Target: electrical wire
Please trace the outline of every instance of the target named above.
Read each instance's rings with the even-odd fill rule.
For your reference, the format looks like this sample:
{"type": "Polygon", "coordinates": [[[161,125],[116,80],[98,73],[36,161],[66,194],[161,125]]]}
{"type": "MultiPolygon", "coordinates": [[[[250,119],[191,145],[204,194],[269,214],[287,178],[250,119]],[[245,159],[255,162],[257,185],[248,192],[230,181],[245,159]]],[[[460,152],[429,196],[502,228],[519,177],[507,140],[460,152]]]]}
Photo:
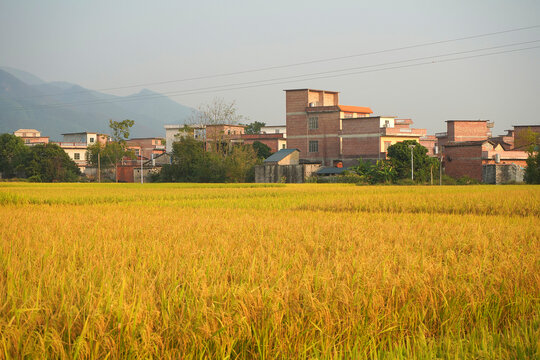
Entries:
{"type": "MultiPolygon", "coordinates": [[[[362,53],[342,56],[319,59],[293,63],[232,72],[221,73],[180,79],[155,82],[142,83],[115,87],[104,88],[93,90],[88,89],[70,93],[73,94],[80,93],[108,91],[156,85],[161,85],[173,83],[207,79],[245,74],[300,66],[346,59],[386,53],[411,49],[422,47],[480,38],[533,29],[540,28],[540,25],[529,26],[475,35],[451,39],[417,44],[381,50],[362,53]]],[[[44,97],[50,97],[63,95],[62,92],[57,94],[48,94],[31,96],[27,98],[44,97]]]]}
{"type": "Polygon", "coordinates": [[[475,55],[451,59],[435,60],[437,58],[507,47],[539,42],[540,40],[535,40],[531,41],[523,42],[457,52],[409,59],[377,64],[320,72],[284,77],[238,83],[219,85],[208,87],[167,92],[160,94],[142,95],[108,100],[100,99],[78,102],[38,105],[27,107],[15,107],[10,111],[37,110],[76,106],[91,105],[152,99],[161,97],[165,95],[172,97],[197,94],[220,91],[226,91],[289,83],[300,80],[304,81],[368,73],[438,63],[468,59],[493,55],[527,50],[539,48],[540,46],[530,47],[475,55]],[[385,67],[381,69],[375,69],[357,72],[350,71],[368,68],[385,66],[408,62],[432,59],[431,61],[399,66],[385,67]],[[315,75],[326,75],[324,76],[314,76],[315,75]],[[343,74],[334,74],[338,72],[343,74]]]}

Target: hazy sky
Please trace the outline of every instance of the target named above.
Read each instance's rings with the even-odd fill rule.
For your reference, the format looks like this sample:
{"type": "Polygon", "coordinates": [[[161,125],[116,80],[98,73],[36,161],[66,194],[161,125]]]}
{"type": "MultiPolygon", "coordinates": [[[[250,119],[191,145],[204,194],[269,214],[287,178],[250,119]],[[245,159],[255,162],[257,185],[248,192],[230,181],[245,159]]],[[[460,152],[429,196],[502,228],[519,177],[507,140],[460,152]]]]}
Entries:
{"type": "MultiPolygon", "coordinates": [[[[174,80],[339,57],[531,26],[540,25],[540,0],[364,1],[297,1],[291,0],[255,1],[154,1],[0,0],[0,66],[9,66],[30,72],[48,81],[69,81],[91,89],[101,89],[174,80]]],[[[540,48],[515,52],[432,64],[319,79],[295,79],[287,83],[233,90],[170,97],[178,102],[193,107],[219,96],[228,101],[236,100],[240,112],[251,119],[273,124],[285,124],[285,96],[282,90],[292,88],[310,88],[340,91],[340,102],[347,105],[370,106],[376,115],[393,115],[414,120],[416,127],[427,127],[430,132],[444,131],[446,119],[489,119],[495,121],[495,132],[499,133],[515,124],[540,124],[540,48]]],[[[430,46],[231,76],[132,87],[108,92],[119,95],[134,93],[146,88],[165,93],[294,76],[359,67],[355,72],[378,69],[367,66],[400,61],[396,66],[408,64],[401,61],[422,57],[436,61],[453,57],[441,55],[490,47],[540,40],[540,26],[534,29],[430,46]]],[[[525,44],[452,56],[459,57],[537,46],[540,42],[525,44]]]]}

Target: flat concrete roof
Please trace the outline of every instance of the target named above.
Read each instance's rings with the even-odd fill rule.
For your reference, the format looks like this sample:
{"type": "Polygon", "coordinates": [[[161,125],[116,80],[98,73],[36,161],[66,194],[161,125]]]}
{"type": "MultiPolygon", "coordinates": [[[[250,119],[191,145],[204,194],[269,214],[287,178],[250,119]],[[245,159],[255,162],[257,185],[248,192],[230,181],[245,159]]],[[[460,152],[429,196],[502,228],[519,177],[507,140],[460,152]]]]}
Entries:
{"type": "Polygon", "coordinates": [[[325,90],[313,89],[306,88],[302,89],[286,89],[282,91],[306,91],[306,90],[310,91],[314,91],[330,93],[338,94],[340,92],[325,90]]]}
{"type": "Polygon", "coordinates": [[[479,120],[481,119],[471,120],[462,119],[460,120],[447,120],[444,122],[487,122],[490,120],[479,120]]]}
{"type": "Polygon", "coordinates": [[[68,133],[64,133],[60,135],[67,135],[84,134],[100,134],[96,132],[88,132],[84,131],[82,132],[78,132],[68,133]]]}

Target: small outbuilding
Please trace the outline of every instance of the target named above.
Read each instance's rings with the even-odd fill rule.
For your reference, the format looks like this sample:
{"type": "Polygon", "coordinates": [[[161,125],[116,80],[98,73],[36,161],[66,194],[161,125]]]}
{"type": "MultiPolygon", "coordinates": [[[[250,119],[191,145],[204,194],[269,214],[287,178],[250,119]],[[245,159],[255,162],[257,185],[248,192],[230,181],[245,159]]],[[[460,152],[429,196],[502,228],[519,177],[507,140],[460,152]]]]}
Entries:
{"type": "Polygon", "coordinates": [[[255,171],[255,182],[260,183],[277,183],[281,182],[292,183],[303,183],[306,178],[310,176],[320,168],[320,164],[300,164],[300,151],[297,149],[282,149],[265,159],[263,165],[256,166],[255,171]]]}

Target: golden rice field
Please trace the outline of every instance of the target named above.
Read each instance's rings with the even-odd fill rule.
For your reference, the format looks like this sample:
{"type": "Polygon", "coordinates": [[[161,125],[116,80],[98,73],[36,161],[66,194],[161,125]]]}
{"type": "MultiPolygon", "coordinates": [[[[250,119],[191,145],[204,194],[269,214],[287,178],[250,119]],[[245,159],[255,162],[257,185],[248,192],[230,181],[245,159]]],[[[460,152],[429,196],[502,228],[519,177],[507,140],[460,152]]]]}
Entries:
{"type": "Polygon", "coordinates": [[[298,358],[323,359],[446,359],[540,359],[540,186],[467,186],[441,187],[357,186],[345,184],[262,185],[126,184],[50,184],[0,183],[0,358],[121,359],[127,358],[216,359],[287,359],[298,358]]]}

